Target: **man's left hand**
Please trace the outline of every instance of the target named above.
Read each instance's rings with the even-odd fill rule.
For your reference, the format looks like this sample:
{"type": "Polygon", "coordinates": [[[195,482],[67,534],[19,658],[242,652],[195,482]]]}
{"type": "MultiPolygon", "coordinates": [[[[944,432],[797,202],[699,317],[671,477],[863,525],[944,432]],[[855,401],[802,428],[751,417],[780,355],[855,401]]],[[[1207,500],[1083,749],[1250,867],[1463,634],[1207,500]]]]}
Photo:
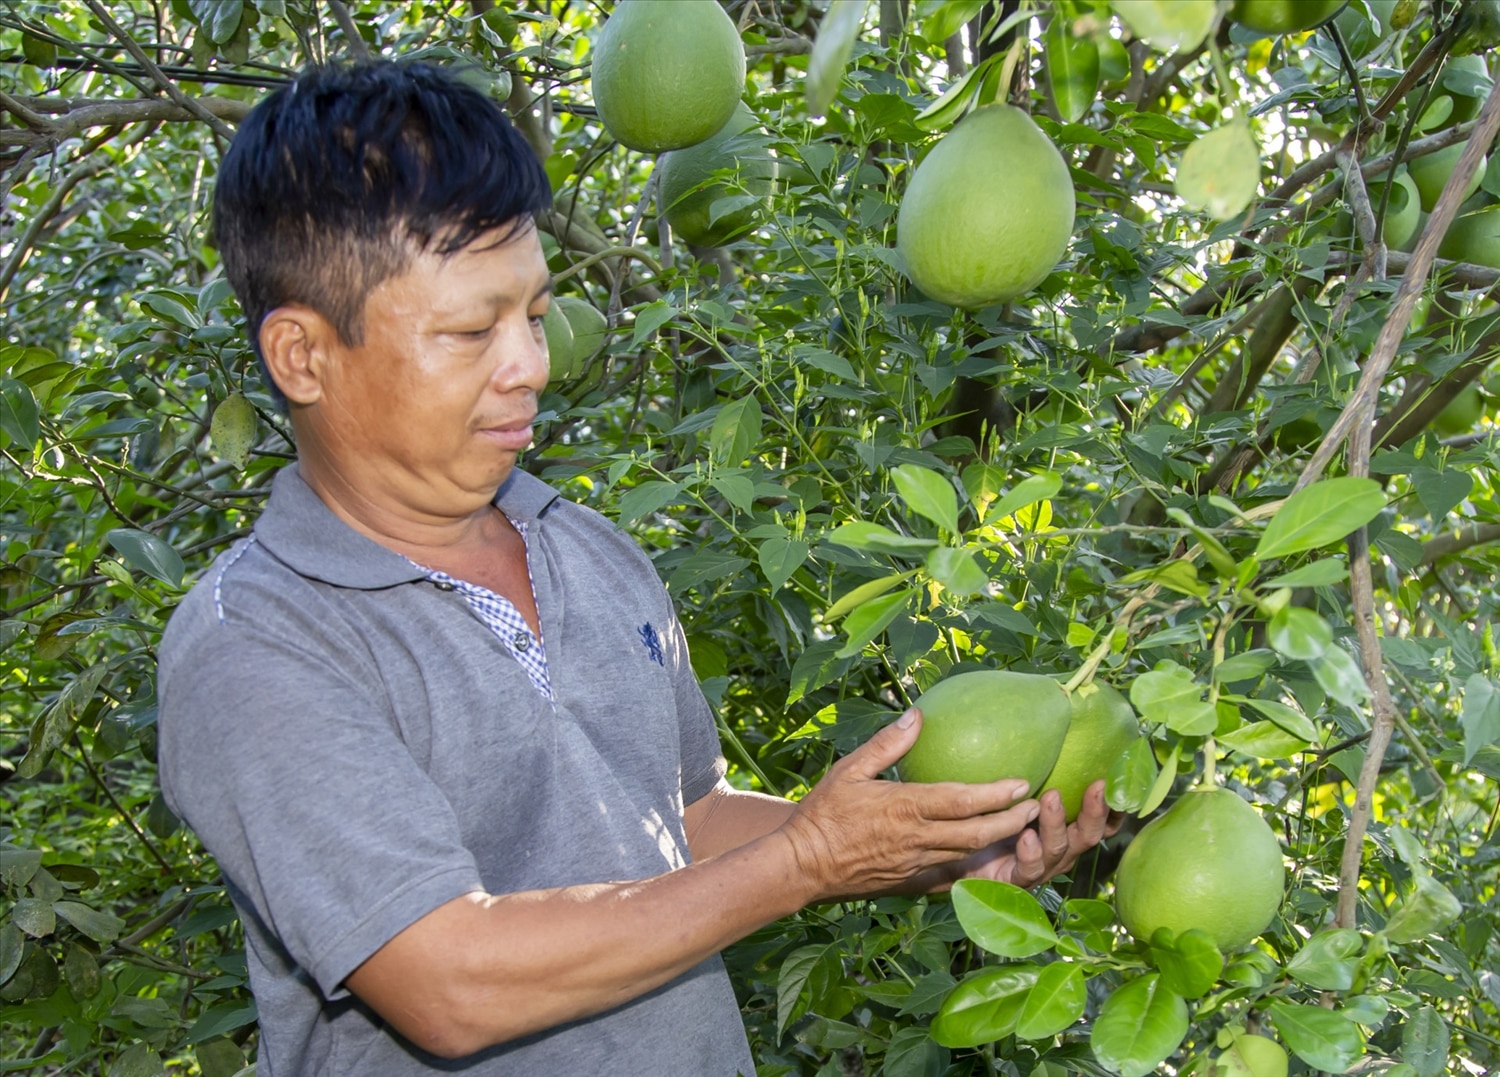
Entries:
{"type": "Polygon", "coordinates": [[[1079,814],[1071,824],[1067,822],[1060,794],[1053,789],[1040,797],[1040,813],[1034,828],[1028,828],[1014,839],[988,847],[943,870],[942,878],[930,880],[936,889],[944,889],[961,878],[982,878],[1006,882],[1029,889],[1071,869],[1080,855],[1118,831],[1124,820],[1124,814],[1110,811],[1105,801],[1105,783],[1099,779],[1085,792],[1079,814]]]}

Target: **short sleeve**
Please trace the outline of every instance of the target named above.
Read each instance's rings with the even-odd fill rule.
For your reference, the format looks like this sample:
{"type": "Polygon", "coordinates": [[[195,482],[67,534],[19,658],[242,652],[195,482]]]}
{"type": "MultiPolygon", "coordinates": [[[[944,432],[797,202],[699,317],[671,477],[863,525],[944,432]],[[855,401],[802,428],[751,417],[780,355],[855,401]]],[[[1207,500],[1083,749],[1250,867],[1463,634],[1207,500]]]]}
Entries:
{"type": "Polygon", "coordinates": [[[362,655],[351,641],[317,640],[285,623],[276,631],[218,620],[198,603],[197,612],[180,609],[163,642],[159,688],[160,775],[169,806],[195,830],[248,908],[331,1000],[345,993],[341,982],[394,935],[448,901],[483,888],[474,858],[460,841],[460,827],[451,806],[403,745],[367,653],[362,655]]]}
{"type": "Polygon", "coordinates": [[[675,695],[680,726],[681,764],[683,805],[691,804],[709,793],[727,771],[727,765],[722,753],[715,717],[693,670],[684,631],[673,608],[668,623],[668,643],[671,653],[675,695]]]}

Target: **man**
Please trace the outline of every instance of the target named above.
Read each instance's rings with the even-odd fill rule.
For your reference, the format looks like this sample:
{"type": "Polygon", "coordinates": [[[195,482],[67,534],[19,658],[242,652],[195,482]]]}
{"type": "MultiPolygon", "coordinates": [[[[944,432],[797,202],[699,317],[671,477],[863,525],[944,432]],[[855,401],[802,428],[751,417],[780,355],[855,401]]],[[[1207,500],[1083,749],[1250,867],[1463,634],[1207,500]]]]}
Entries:
{"type": "Polygon", "coordinates": [[[254,109],[224,160],[214,209],[217,238],[266,370],[289,407],[299,461],[281,472],[252,537],[221,557],[175,613],[162,644],[160,686],[161,779],[169,802],[215,854],[243,923],[261,1026],[260,1074],[587,1073],[712,1075],[754,1072],[719,949],[807,903],[895,889],[937,889],[969,870],[1030,885],[1065,867],[1105,831],[1102,788],[1070,829],[1058,803],[1024,800],[1024,783],[905,785],[877,779],[915,741],[921,717],[910,711],[840,763],[800,804],[731,789],[675,614],[646,557],[609,523],[516,468],[549,373],[541,324],[551,285],[531,215],[549,201],[546,177],[529,149],[487,98],[427,66],[383,64],[311,71],[254,109]]]}

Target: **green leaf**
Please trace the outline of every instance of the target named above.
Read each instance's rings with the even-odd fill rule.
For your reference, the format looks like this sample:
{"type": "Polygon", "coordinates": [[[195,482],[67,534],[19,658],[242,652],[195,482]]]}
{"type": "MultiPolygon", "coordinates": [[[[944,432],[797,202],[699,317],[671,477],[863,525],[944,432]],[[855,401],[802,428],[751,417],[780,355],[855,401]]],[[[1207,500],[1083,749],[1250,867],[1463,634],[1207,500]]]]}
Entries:
{"type": "Polygon", "coordinates": [[[927,572],[948,591],[959,597],[967,597],[986,590],[990,578],[976,562],[969,550],[950,547],[940,546],[930,551],[926,563],[927,572]]]}
{"type": "Polygon", "coordinates": [[[1169,729],[1184,735],[1201,735],[1213,732],[1217,725],[1217,715],[1214,707],[1202,699],[1204,686],[1195,681],[1190,671],[1177,666],[1166,669],[1148,671],[1137,678],[1130,687],[1130,700],[1146,722],[1165,724],[1169,729]]]}
{"type": "Polygon", "coordinates": [[[918,8],[922,36],[929,42],[940,43],[961,30],[964,24],[979,16],[983,11],[987,0],[941,0],[936,3],[919,3],[918,8]]]}
{"type": "Polygon", "coordinates": [[[936,540],[903,535],[881,525],[866,521],[852,521],[842,525],[828,536],[828,541],[856,550],[895,556],[924,556],[926,551],[938,545],[936,540]]]}
{"type": "Polygon", "coordinates": [[[1474,483],[1474,477],[1465,471],[1451,468],[1439,472],[1430,468],[1417,468],[1410,473],[1410,480],[1419,500],[1427,510],[1435,525],[1440,523],[1450,511],[1471,495],[1474,483]]]}
{"type": "Polygon", "coordinates": [[[957,495],[952,485],[946,477],[930,469],[906,463],[891,470],[892,477],[899,493],[910,510],[927,519],[951,534],[959,535],[957,495]]]}
{"type": "Polygon", "coordinates": [[[807,1012],[813,1000],[826,989],[830,973],[830,963],[842,972],[837,945],[821,943],[801,947],[790,954],[782,964],[778,978],[777,995],[777,1038],[784,1035],[787,1027],[807,1012]]]}
{"type": "Polygon", "coordinates": [[[662,480],[648,480],[631,489],[620,498],[616,510],[616,523],[622,527],[638,519],[655,512],[677,499],[681,491],[681,484],[662,480]]]}
{"type": "Polygon", "coordinates": [[[1018,958],[1030,956],[1048,949],[1057,943],[1057,938],[1040,903],[1027,891],[1011,884],[994,880],[966,879],[953,884],[952,895],[954,911],[967,936],[984,949],[1003,957],[1018,958]]]}
{"type": "Polygon", "coordinates": [[[1317,548],[1341,540],[1376,517],[1386,505],[1386,498],[1379,484],[1368,478],[1345,476],[1315,482],[1287,499],[1272,517],[1256,548],[1256,556],[1263,561],[1317,548]]]}
{"type": "Polygon", "coordinates": [[[1392,941],[1398,943],[1415,942],[1441,931],[1457,920],[1463,911],[1463,906],[1447,887],[1426,873],[1414,876],[1415,888],[1387,922],[1384,933],[1392,941]]]}
{"type": "Polygon", "coordinates": [[[155,535],[137,529],[120,528],[107,531],[105,538],[114,549],[121,554],[129,566],[173,587],[180,587],[185,569],[182,559],[173,547],[155,535]]]}
{"type": "Polygon", "coordinates": [[[168,294],[159,292],[146,292],[137,297],[140,305],[159,318],[178,325],[191,328],[199,328],[203,324],[198,315],[188,308],[182,300],[168,294]]]}
{"type": "Polygon", "coordinates": [[[1439,1077],[1447,1071],[1451,1037],[1447,1024],[1440,1013],[1432,1005],[1423,1005],[1402,1025],[1402,1058],[1415,1072],[1418,1077],[1439,1077]]]}
{"type": "Polygon", "coordinates": [[[995,503],[986,514],[985,523],[992,526],[1020,509],[1054,497],[1062,488],[1062,479],[1060,475],[1050,472],[1044,472],[1024,478],[995,503]]]}
{"type": "Polygon", "coordinates": [[[1321,658],[1312,664],[1315,680],[1330,696],[1353,709],[1358,709],[1370,696],[1368,685],[1358,664],[1341,646],[1330,646],[1321,658]]]}
{"type": "Polygon", "coordinates": [[[111,944],[125,928],[125,921],[111,914],[97,910],[79,902],[71,901],[55,901],[52,906],[56,914],[94,941],[103,945],[111,944]]]}
{"type": "Polygon", "coordinates": [[[1044,55],[1049,90],[1060,118],[1066,123],[1077,123],[1089,110],[1097,94],[1100,78],[1099,48],[1091,36],[1078,37],[1072,33],[1071,20],[1058,16],[1052,19],[1044,35],[1044,55]]]}
{"type": "Polygon", "coordinates": [[[1154,784],[1137,812],[1138,815],[1145,816],[1152,812],[1165,801],[1171,790],[1178,772],[1178,766],[1182,749],[1182,741],[1173,744],[1166,760],[1163,764],[1154,784]]]}
{"type": "Polygon", "coordinates": [[[8,845],[0,845],[0,884],[18,889],[25,886],[37,872],[40,867],[43,853],[38,849],[23,849],[8,845]]]}
{"type": "Polygon", "coordinates": [[[1175,185],[1177,193],[1189,208],[1206,212],[1215,219],[1223,220],[1238,216],[1251,204],[1259,190],[1261,166],[1259,151],[1246,121],[1235,119],[1200,137],[1184,151],[1176,173],[1175,185]]]}
{"type": "Polygon", "coordinates": [[[24,382],[13,379],[2,379],[0,383],[0,428],[9,438],[11,443],[29,455],[40,436],[39,408],[31,388],[24,382]]]}
{"type": "Polygon", "coordinates": [[[913,575],[916,570],[910,570],[906,572],[893,574],[869,581],[854,588],[844,594],[825,611],[822,619],[825,624],[830,624],[861,604],[884,593],[913,575]]]}
{"type": "Polygon", "coordinates": [[[1055,962],[1042,968],[1019,1013],[1014,1034],[1021,1039],[1034,1040],[1047,1039],[1071,1027],[1084,1013],[1087,990],[1083,967],[1065,962],[1055,962]]]}
{"type": "Polygon", "coordinates": [[[1277,1000],[1270,1003],[1269,1012],[1279,1034],[1291,1051],[1312,1067],[1333,1073],[1343,1073],[1350,1069],[1364,1053],[1364,1042],[1357,1026],[1334,1011],[1311,1005],[1301,1005],[1277,1000]]]}
{"type": "Polygon", "coordinates": [[[1348,568],[1341,559],[1327,558],[1312,562],[1299,568],[1266,581],[1263,586],[1268,589],[1329,586],[1338,584],[1348,579],[1349,575],[1348,568]]]}
{"type": "Polygon", "coordinates": [[[964,979],[950,993],[930,1025],[930,1034],[937,1043],[950,1048],[976,1047],[1002,1038],[1013,1033],[1030,991],[1039,977],[1041,969],[1032,965],[1008,965],[984,969],[964,979]]]}
{"type": "Polygon", "coordinates": [[[636,347],[651,336],[680,312],[677,308],[660,299],[645,306],[636,313],[633,329],[632,347],[636,347]]]}
{"type": "Polygon", "coordinates": [[[1244,725],[1229,732],[1218,734],[1217,743],[1252,758],[1273,760],[1280,759],[1290,759],[1310,748],[1310,741],[1287,731],[1274,722],[1262,721],[1244,725]]]}
{"type": "Polygon", "coordinates": [[[1469,764],[1483,747],[1500,742],[1500,689],[1492,679],[1483,674],[1475,673],[1465,682],[1462,708],[1462,723],[1464,734],[1463,760],[1465,765],[1469,764]]]}
{"type": "Polygon", "coordinates": [[[1222,684],[1228,684],[1244,681],[1257,680],[1275,664],[1275,657],[1270,651],[1263,649],[1253,649],[1227,658],[1212,670],[1214,680],[1222,684]]]}
{"type": "Polygon", "coordinates": [[[183,1043],[187,1045],[196,1044],[233,1031],[256,1021],[258,1017],[255,1001],[234,1000],[217,1004],[203,1013],[188,1031],[183,1043]]]}
{"type": "Polygon", "coordinates": [[[1114,0],[1113,9],[1132,34],[1159,51],[1168,52],[1194,49],[1205,39],[1214,23],[1216,6],[1197,0],[1114,0]]]}
{"type": "Polygon", "coordinates": [[[948,1049],[935,1042],[924,1027],[905,1027],[899,1029],[892,1035],[884,1056],[881,1071],[882,1077],[942,1077],[951,1063],[951,1056],[948,1049]]]}
{"type": "Polygon", "coordinates": [[[1159,565],[1137,570],[1126,575],[1121,582],[1129,584],[1144,582],[1150,582],[1174,591],[1202,599],[1209,595],[1209,586],[1200,579],[1196,566],[1188,559],[1178,558],[1159,565]]]}
{"type": "Polygon", "coordinates": [[[944,129],[955,123],[966,111],[988,76],[999,69],[1004,57],[1004,52],[992,55],[960,77],[933,103],[919,113],[913,122],[922,131],[935,131],[944,129]]]}
{"type": "Polygon", "coordinates": [[[56,915],[51,903],[44,899],[33,897],[22,897],[17,900],[11,910],[11,918],[15,925],[32,938],[43,938],[52,934],[56,928],[56,915]]]}
{"type": "Polygon", "coordinates": [[[1137,813],[1145,802],[1158,777],[1158,767],[1149,739],[1143,736],[1135,740],[1112,761],[1106,779],[1106,801],[1111,810],[1137,813]]]}
{"type": "Polygon", "coordinates": [[[145,1043],[136,1043],[121,1053],[107,1071],[107,1077],[165,1077],[166,1071],[164,1063],[155,1050],[145,1043]]]}
{"type": "Polygon", "coordinates": [[[808,544],[801,540],[777,537],[764,540],[758,550],[759,563],[773,594],[784,586],[786,582],[806,560],[809,550],[808,544]]]}
{"type": "Polygon", "coordinates": [[[1257,698],[1246,698],[1241,701],[1262,714],[1284,730],[1306,742],[1315,742],[1319,734],[1317,726],[1313,721],[1301,712],[1279,701],[1257,698]]]}
{"type": "Polygon", "coordinates": [[[1287,974],[1305,985],[1319,990],[1346,991],[1351,989],[1359,963],[1356,959],[1363,949],[1363,939],[1357,931],[1350,929],[1328,929],[1313,935],[1286,965],[1287,974]]]}
{"type": "Polygon", "coordinates": [[[1098,1060],[1124,1077],[1145,1077],[1174,1052],[1184,1039],[1188,1029],[1188,1013],[1185,1001],[1163,984],[1159,975],[1150,974],[1127,982],[1113,992],[1104,1002],[1090,1034],[1090,1044],[1098,1060]]]}
{"type": "Polygon", "coordinates": [[[837,653],[835,657],[844,658],[858,654],[864,647],[878,637],[906,608],[914,592],[910,588],[873,599],[862,604],[849,613],[843,622],[847,640],[837,653]]]}
{"type": "Polygon", "coordinates": [[[248,463],[257,432],[257,417],[254,407],[243,393],[235,392],[226,397],[214,410],[209,431],[210,441],[215,453],[238,468],[243,468],[248,463]]]}
{"type": "Polygon", "coordinates": [[[806,97],[809,114],[814,117],[823,116],[836,97],[867,6],[867,0],[832,0],[821,21],[808,66],[806,81],[806,97]]]}
{"type": "Polygon", "coordinates": [[[12,920],[0,925],[0,984],[7,982],[20,966],[25,948],[25,939],[19,927],[12,920]]]}
{"type": "Polygon", "coordinates": [[[1153,961],[1160,971],[1163,985],[1186,999],[1196,999],[1206,994],[1217,982],[1224,966],[1224,958],[1210,935],[1199,929],[1190,929],[1174,937],[1168,928],[1159,928],[1151,939],[1150,946],[1153,961]]]}
{"type": "Polygon", "coordinates": [[[1289,605],[1280,609],[1272,616],[1267,629],[1267,640],[1276,651],[1286,658],[1309,661],[1320,658],[1332,643],[1334,630],[1319,614],[1309,609],[1289,605]]]}
{"type": "Polygon", "coordinates": [[[710,435],[710,451],[712,459],[721,466],[740,466],[759,442],[762,425],[762,413],[756,397],[748,396],[723,406],[716,417],[710,435]]]}

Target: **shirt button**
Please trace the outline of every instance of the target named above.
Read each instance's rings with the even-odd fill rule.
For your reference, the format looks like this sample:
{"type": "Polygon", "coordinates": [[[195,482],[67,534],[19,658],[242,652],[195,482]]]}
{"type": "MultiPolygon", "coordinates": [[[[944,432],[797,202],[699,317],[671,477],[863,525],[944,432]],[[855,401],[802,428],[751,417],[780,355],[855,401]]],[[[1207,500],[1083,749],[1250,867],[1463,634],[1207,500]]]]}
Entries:
{"type": "Polygon", "coordinates": [[[517,631],[513,638],[513,645],[516,650],[524,653],[530,649],[531,645],[531,638],[529,634],[523,631],[517,631]]]}
{"type": "Polygon", "coordinates": [[[436,580],[432,582],[436,589],[446,592],[450,592],[455,590],[455,586],[452,582],[441,580],[436,580]]]}

